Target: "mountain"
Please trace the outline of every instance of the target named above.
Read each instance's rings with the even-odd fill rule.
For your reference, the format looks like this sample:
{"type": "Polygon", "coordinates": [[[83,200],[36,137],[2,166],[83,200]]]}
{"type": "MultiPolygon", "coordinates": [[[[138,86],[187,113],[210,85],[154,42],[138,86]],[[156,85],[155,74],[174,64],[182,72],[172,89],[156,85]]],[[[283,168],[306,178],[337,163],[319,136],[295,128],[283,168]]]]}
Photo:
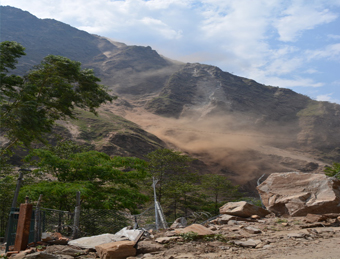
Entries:
{"type": "Polygon", "coordinates": [[[340,105],[327,102],[319,102],[288,89],[260,84],[253,80],[237,76],[223,71],[217,67],[201,64],[176,62],[160,55],[150,47],[131,46],[79,30],[68,25],[51,19],[39,19],[31,14],[16,8],[1,6],[1,41],[12,40],[21,43],[26,49],[27,55],[20,60],[16,73],[23,74],[45,56],[49,54],[61,55],[82,62],[83,67],[92,68],[102,81],[119,99],[111,105],[107,104],[100,108],[100,116],[91,118],[83,113],[79,121],[60,125],[67,133],[68,137],[94,145],[97,149],[111,154],[130,155],[142,157],[148,152],[160,147],[172,147],[199,159],[197,169],[225,175],[252,190],[258,177],[265,173],[289,171],[301,171],[320,172],[325,164],[340,160],[340,105]]]}

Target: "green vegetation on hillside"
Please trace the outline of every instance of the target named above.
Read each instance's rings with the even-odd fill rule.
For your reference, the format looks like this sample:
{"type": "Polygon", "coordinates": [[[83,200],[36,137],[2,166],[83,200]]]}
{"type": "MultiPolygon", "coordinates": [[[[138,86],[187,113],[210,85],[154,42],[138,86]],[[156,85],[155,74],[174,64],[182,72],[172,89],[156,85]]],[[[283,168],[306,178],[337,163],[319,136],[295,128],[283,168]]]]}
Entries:
{"type": "Polygon", "coordinates": [[[80,62],[73,61],[64,57],[50,55],[44,58],[41,63],[32,70],[28,72],[25,78],[7,73],[14,68],[18,58],[24,54],[24,47],[17,43],[7,41],[0,44],[1,49],[0,58],[1,63],[0,72],[1,79],[0,96],[0,120],[2,132],[9,141],[8,145],[2,148],[1,154],[5,153],[18,144],[22,144],[29,147],[32,142],[36,140],[44,142],[44,134],[51,132],[56,120],[65,120],[69,118],[76,118],[75,108],[84,109],[96,114],[96,110],[101,104],[115,99],[107,93],[105,87],[99,84],[100,79],[95,76],[92,70],[88,69],[81,69],[80,62]]]}

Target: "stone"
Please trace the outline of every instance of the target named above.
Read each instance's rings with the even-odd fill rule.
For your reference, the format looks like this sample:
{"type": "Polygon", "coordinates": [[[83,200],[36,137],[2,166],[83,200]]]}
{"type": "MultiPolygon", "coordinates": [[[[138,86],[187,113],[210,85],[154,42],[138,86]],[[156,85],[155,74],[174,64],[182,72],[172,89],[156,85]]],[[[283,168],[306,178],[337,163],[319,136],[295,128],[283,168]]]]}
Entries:
{"type": "Polygon", "coordinates": [[[37,252],[35,253],[29,254],[25,256],[25,259],[59,259],[61,258],[57,255],[50,254],[45,252],[37,252]]]}
{"type": "Polygon", "coordinates": [[[215,223],[220,225],[227,224],[229,224],[227,223],[231,220],[235,220],[238,218],[236,217],[231,215],[223,214],[223,215],[219,217],[216,220],[215,218],[215,223]]]}
{"type": "Polygon", "coordinates": [[[164,246],[159,244],[152,241],[139,241],[137,244],[137,248],[138,254],[143,254],[156,252],[161,251],[165,249],[164,246]]]}
{"type": "Polygon", "coordinates": [[[324,221],[328,218],[327,217],[323,215],[313,214],[309,214],[311,213],[307,214],[304,220],[309,223],[312,223],[324,221]]]}
{"type": "Polygon", "coordinates": [[[185,217],[179,217],[181,218],[177,218],[174,222],[170,227],[170,228],[174,229],[179,228],[183,228],[187,226],[187,219],[186,221],[185,217]]]}
{"type": "Polygon", "coordinates": [[[100,235],[88,237],[85,237],[73,240],[68,242],[69,245],[71,245],[86,249],[87,248],[95,249],[95,245],[96,246],[103,244],[115,242],[120,241],[125,241],[129,239],[127,238],[123,238],[119,236],[112,234],[104,234],[100,235]]]}
{"type": "Polygon", "coordinates": [[[246,241],[239,241],[241,240],[234,241],[234,244],[237,245],[244,247],[250,247],[254,248],[255,247],[261,243],[261,240],[257,240],[249,239],[246,241]]]}
{"type": "Polygon", "coordinates": [[[136,255],[136,248],[134,248],[135,242],[131,241],[117,241],[119,242],[115,242],[99,245],[95,247],[97,253],[101,259],[124,259],[127,257],[136,255]]]}
{"type": "Polygon", "coordinates": [[[69,255],[74,257],[76,256],[83,255],[87,254],[87,251],[82,250],[78,249],[75,249],[68,246],[58,245],[54,245],[52,246],[47,246],[45,252],[53,254],[56,254],[61,255],[61,254],[65,255],[69,255]]]}
{"type": "Polygon", "coordinates": [[[241,202],[229,202],[222,206],[219,210],[220,210],[220,214],[226,214],[241,217],[247,218],[250,217],[255,214],[260,216],[263,217],[269,214],[270,214],[270,212],[260,207],[256,206],[244,201],[239,201],[241,202]]]}
{"type": "Polygon", "coordinates": [[[252,234],[259,234],[263,232],[261,230],[251,226],[246,227],[244,229],[248,232],[252,234]]]}
{"type": "Polygon", "coordinates": [[[177,240],[181,238],[177,236],[173,236],[175,237],[160,237],[155,240],[156,242],[162,244],[169,243],[171,241],[177,240]]]}
{"type": "Polygon", "coordinates": [[[259,219],[262,218],[258,215],[252,215],[251,218],[254,219],[259,219]]]}
{"type": "Polygon", "coordinates": [[[142,232],[141,230],[135,229],[127,229],[127,227],[125,227],[119,231],[116,234],[115,232],[115,236],[121,237],[122,238],[126,237],[127,238],[131,241],[135,241],[142,232]]]}
{"type": "Polygon", "coordinates": [[[213,235],[214,233],[213,231],[201,225],[197,224],[193,224],[183,229],[177,229],[174,231],[178,234],[182,234],[190,232],[194,232],[198,234],[198,236],[213,235]]]}
{"type": "Polygon", "coordinates": [[[286,173],[273,173],[263,182],[256,188],[261,196],[262,201],[265,207],[270,211],[274,213],[278,216],[282,215],[299,216],[305,216],[310,213],[311,214],[340,213],[340,206],[337,205],[340,203],[340,180],[322,174],[318,174],[295,172],[290,172],[286,173]]]}
{"type": "Polygon", "coordinates": [[[306,234],[304,233],[298,232],[300,233],[291,233],[287,234],[287,237],[290,238],[305,238],[306,236],[306,234]]]}

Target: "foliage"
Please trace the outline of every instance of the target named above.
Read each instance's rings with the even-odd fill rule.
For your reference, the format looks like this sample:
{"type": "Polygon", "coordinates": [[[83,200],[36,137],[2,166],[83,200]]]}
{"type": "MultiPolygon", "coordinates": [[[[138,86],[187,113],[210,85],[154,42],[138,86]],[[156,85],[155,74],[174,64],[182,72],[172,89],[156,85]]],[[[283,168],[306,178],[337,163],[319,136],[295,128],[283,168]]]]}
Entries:
{"type": "Polygon", "coordinates": [[[6,227],[8,219],[8,215],[10,210],[14,194],[16,183],[16,179],[18,175],[14,176],[14,169],[8,162],[6,157],[1,155],[0,160],[0,236],[4,236],[4,234],[6,227]]]}
{"type": "Polygon", "coordinates": [[[161,202],[163,198],[165,188],[170,186],[173,184],[173,180],[178,176],[183,175],[189,172],[189,163],[193,160],[189,156],[183,155],[179,152],[174,151],[169,149],[159,149],[152,152],[147,155],[148,161],[148,166],[147,168],[150,174],[158,180],[156,191],[159,202],[161,202]]]}
{"type": "Polygon", "coordinates": [[[180,234],[180,235],[183,239],[183,240],[187,242],[196,240],[200,237],[199,236],[196,232],[190,231],[189,232],[180,234]]]}
{"type": "MultiPolygon", "coordinates": [[[[53,126],[56,120],[64,120],[68,118],[76,118],[76,107],[96,113],[96,109],[103,103],[113,100],[113,97],[108,94],[105,87],[99,84],[100,79],[95,76],[92,70],[88,69],[81,69],[81,63],[61,56],[50,55],[44,58],[41,63],[33,69],[23,78],[13,75],[7,75],[9,69],[14,69],[18,58],[24,54],[24,49],[18,42],[1,42],[1,68],[0,66],[1,82],[0,93],[1,97],[0,110],[1,114],[0,121],[2,129],[6,136],[10,141],[7,150],[19,143],[29,146],[35,139],[44,142],[44,134],[51,132],[53,126]]],[[[1,152],[5,153],[6,149],[1,152]]]]}
{"type": "Polygon", "coordinates": [[[333,163],[333,165],[331,167],[329,166],[326,167],[324,171],[325,172],[327,176],[339,178],[337,179],[340,179],[340,163],[333,163]]]}
{"type": "Polygon", "coordinates": [[[64,151],[68,149],[73,151],[74,148],[64,144],[64,147],[58,147],[32,150],[25,160],[38,169],[33,170],[36,182],[30,184],[23,187],[20,193],[21,200],[27,195],[33,200],[37,200],[40,193],[44,195],[44,207],[54,208],[62,210],[69,210],[73,208],[75,203],[76,191],[81,191],[82,207],[86,208],[101,209],[114,209],[118,210],[127,208],[134,212],[137,206],[147,200],[147,196],[140,193],[138,181],[144,179],[147,175],[145,168],[146,162],[140,159],[128,157],[110,157],[106,154],[95,151],[82,151],[75,153],[64,151]],[[57,180],[46,179],[48,175],[57,180]]]}
{"type": "Polygon", "coordinates": [[[219,207],[225,203],[226,202],[241,196],[241,195],[238,191],[238,186],[234,186],[225,176],[221,175],[212,174],[209,174],[202,176],[202,186],[204,190],[212,202],[214,208],[213,211],[215,215],[219,215],[219,207]]]}

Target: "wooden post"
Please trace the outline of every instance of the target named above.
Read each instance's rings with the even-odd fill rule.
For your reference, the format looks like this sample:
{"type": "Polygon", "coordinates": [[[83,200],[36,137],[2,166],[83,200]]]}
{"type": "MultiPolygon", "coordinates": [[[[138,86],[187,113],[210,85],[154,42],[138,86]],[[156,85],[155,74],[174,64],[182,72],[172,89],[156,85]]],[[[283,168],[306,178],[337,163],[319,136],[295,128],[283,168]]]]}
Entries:
{"type": "Polygon", "coordinates": [[[36,242],[40,241],[41,227],[40,210],[40,205],[42,198],[42,194],[40,194],[36,207],[35,213],[35,217],[34,234],[34,242],[36,242]]]}
{"type": "Polygon", "coordinates": [[[79,236],[80,217],[80,191],[77,192],[76,201],[76,205],[74,214],[74,220],[73,231],[72,238],[75,239],[79,236]]]}
{"type": "Polygon", "coordinates": [[[25,250],[27,247],[29,237],[30,227],[31,218],[32,214],[33,206],[32,204],[28,204],[28,200],[27,198],[26,203],[20,205],[19,217],[18,222],[16,236],[14,248],[14,251],[18,251],[25,250]]]}

